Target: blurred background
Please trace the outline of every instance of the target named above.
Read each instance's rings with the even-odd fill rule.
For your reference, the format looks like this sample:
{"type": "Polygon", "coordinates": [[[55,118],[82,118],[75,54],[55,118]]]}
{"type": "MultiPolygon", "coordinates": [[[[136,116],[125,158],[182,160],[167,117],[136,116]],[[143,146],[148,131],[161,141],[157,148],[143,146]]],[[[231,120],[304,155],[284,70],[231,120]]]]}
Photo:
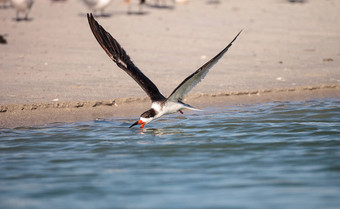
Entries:
{"type": "Polygon", "coordinates": [[[146,96],[134,81],[114,64],[97,43],[90,30],[85,13],[93,12],[101,25],[117,39],[138,67],[157,84],[164,94],[168,94],[186,77],[225,47],[240,30],[245,30],[226,55],[214,68],[205,79],[204,84],[198,85],[191,93],[210,93],[259,89],[288,88],[328,84],[340,84],[340,27],[338,21],[340,17],[340,2],[336,0],[321,1],[283,0],[186,0],[148,0],[144,1],[134,0],[57,0],[53,1],[41,0],[25,0],[26,4],[32,5],[31,9],[19,9],[9,5],[22,4],[20,0],[0,1],[0,33],[3,44],[0,45],[0,100],[1,104],[86,100],[110,99],[120,97],[142,97],[146,96]]]}

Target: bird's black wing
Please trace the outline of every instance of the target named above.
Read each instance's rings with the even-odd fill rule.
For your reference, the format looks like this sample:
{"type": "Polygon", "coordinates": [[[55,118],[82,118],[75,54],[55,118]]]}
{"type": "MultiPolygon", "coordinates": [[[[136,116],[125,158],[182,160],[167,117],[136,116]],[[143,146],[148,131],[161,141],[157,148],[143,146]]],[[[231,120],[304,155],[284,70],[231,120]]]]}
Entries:
{"type": "Polygon", "coordinates": [[[100,25],[98,23],[94,18],[92,14],[87,14],[88,21],[91,29],[94,35],[98,42],[102,47],[108,55],[115,63],[135,80],[147,94],[151,99],[153,101],[158,101],[165,100],[165,98],[159,91],[155,84],[138,69],[131,60],[125,51],[115,39],[100,25]]]}
{"type": "Polygon", "coordinates": [[[209,71],[213,65],[217,63],[220,58],[225,54],[242,31],[240,31],[236,36],[223,50],[210,60],[197,70],[185,79],[171,94],[168,98],[169,101],[182,101],[185,95],[203,79],[209,71]]]}

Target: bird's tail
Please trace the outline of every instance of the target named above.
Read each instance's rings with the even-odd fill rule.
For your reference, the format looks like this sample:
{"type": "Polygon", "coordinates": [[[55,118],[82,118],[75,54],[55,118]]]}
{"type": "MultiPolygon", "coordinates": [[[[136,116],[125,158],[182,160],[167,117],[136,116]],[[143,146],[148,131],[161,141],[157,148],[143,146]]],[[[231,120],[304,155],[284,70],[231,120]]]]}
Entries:
{"type": "Polygon", "coordinates": [[[203,110],[195,108],[196,107],[193,107],[190,105],[183,103],[184,104],[184,108],[187,109],[197,111],[203,111],[203,110]]]}

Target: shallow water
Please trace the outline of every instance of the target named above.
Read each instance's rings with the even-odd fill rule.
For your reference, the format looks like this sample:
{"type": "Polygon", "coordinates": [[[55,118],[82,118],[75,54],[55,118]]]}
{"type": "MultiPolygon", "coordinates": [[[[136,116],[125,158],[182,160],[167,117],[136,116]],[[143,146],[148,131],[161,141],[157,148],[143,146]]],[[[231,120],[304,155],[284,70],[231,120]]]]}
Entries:
{"type": "Polygon", "coordinates": [[[147,125],[145,130],[127,127],[137,119],[111,119],[69,124],[54,124],[47,127],[7,129],[0,130],[0,208],[168,208],[287,208],[340,208],[340,99],[329,99],[300,102],[281,102],[242,106],[235,106],[169,116],[147,125]]]}

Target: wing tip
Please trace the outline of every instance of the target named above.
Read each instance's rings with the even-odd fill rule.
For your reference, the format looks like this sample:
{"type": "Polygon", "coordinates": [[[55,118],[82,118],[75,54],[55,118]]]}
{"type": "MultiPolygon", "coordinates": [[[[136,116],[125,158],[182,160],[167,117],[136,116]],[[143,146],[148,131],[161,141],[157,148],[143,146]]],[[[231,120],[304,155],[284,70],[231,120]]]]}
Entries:
{"type": "Polygon", "coordinates": [[[244,29],[241,29],[235,37],[230,43],[231,44],[236,40],[241,33],[241,31],[242,33],[244,29]]]}
{"type": "Polygon", "coordinates": [[[87,13],[87,18],[89,23],[91,24],[91,22],[95,21],[95,20],[92,13],[87,13]]]}
{"type": "Polygon", "coordinates": [[[87,17],[92,19],[93,17],[93,13],[89,12],[91,13],[87,13],[87,17]]]}

